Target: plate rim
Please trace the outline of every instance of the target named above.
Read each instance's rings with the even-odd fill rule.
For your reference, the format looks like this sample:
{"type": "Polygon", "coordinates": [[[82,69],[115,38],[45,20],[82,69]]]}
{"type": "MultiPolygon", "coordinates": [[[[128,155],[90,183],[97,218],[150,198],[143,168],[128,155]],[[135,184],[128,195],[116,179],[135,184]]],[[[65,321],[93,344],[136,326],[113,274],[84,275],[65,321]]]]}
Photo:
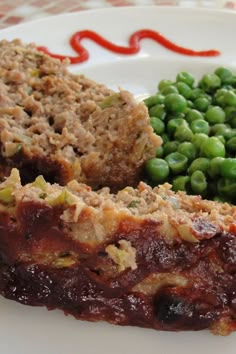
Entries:
{"type": "Polygon", "coordinates": [[[178,12],[182,14],[185,13],[194,13],[199,15],[203,13],[207,13],[213,16],[217,15],[224,15],[229,17],[236,16],[236,12],[229,9],[199,7],[195,8],[188,7],[184,7],[173,5],[148,5],[144,6],[138,5],[132,6],[107,7],[102,8],[81,10],[73,12],[67,12],[34,19],[0,29],[0,34],[23,27],[27,27],[32,25],[39,24],[43,22],[47,22],[54,21],[61,18],[77,17],[86,13],[92,14],[96,14],[109,12],[116,13],[120,12],[141,11],[150,11],[173,12],[178,12]]]}
{"type": "MultiPolygon", "coordinates": [[[[215,17],[224,14],[228,16],[236,16],[236,10],[235,13],[230,10],[226,10],[203,8],[184,8],[177,6],[161,6],[127,6],[112,8],[108,8],[90,9],[81,11],[77,11],[73,13],[64,13],[37,19],[22,23],[17,25],[4,28],[0,30],[0,34],[21,28],[25,28],[39,24],[52,21],[52,20],[64,18],[64,17],[69,18],[72,16],[76,18],[84,15],[88,16],[89,13],[104,14],[109,12],[120,14],[124,12],[142,11],[149,12],[153,10],[153,7],[157,11],[169,13],[176,13],[176,11],[181,15],[184,13],[188,14],[193,13],[199,16],[204,13],[210,14],[215,17]]],[[[194,333],[194,337],[192,337],[191,333],[181,332],[183,333],[177,334],[184,341],[186,339],[187,342],[193,339],[193,343],[191,344],[185,344],[186,348],[190,348],[191,345],[196,343],[197,339],[203,338],[203,342],[207,340],[208,347],[209,353],[213,353],[211,346],[214,341],[214,347],[218,348],[216,343],[222,342],[221,343],[225,342],[230,341],[230,346],[226,346],[225,350],[225,354],[229,354],[228,349],[231,354],[231,348],[236,346],[235,345],[236,334],[229,338],[215,338],[213,339],[211,334],[204,332],[203,336],[199,334],[194,333]]],[[[177,336],[169,332],[169,336],[162,333],[164,332],[160,332],[156,334],[156,341],[150,342],[150,347],[148,346],[146,353],[151,353],[148,351],[152,351],[152,343],[156,344],[160,338],[159,348],[154,349],[156,353],[167,353],[162,338],[169,338],[170,341],[173,340],[173,347],[177,336]]],[[[120,338],[119,335],[124,332],[119,329],[116,332],[117,326],[113,327],[113,331],[110,326],[108,332],[109,333],[113,332],[114,337],[122,339],[122,334],[120,338]]],[[[83,333],[87,332],[87,328],[86,323],[82,323],[82,320],[77,323],[75,321],[75,325],[77,325],[78,333],[78,338],[81,326],[84,326],[83,333]]],[[[60,311],[61,330],[63,330],[66,322],[63,322],[63,313],[60,311]]],[[[145,342],[147,342],[146,338],[153,338],[154,336],[151,329],[146,334],[145,342]]],[[[84,354],[84,347],[80,348],[79,346],[76,348],[72,347],[75,354],[76,349],[83,354],[84,354]]],[[[53,315],[49,321],[50,323],[56,321],[57,316],[53,315]]],[[[176,353],[180,353],[179,351],[180,345],[180,341],[177,341],[176,353]]],[[[143,339],[143,332],[144,331],[140,332],[140,328],[135,331],[135,335],[140,333],[143,339]]],[[[102,323],[100,322],[101,327],[96,332],[98,336],[102,328],[105,328],[102,323]]],[[[88,354],[92,354],[96,351],[92,351],[96,349],[96,344],[93,345],[95,346],[91,348],[91,352],[88,354]]],[[[34,315],[29,314],[28,320],[32,319],[35,320],[34,315]]],[[[10,354],[15,354],[16,352],[12,351],[11,347],[7,353],[10,354]]],[[[46,322],[48,318],[45,312],[43,315],[43,318],[46,322]]],[[[14,319],[21,311],[19,307],[19,313],[17,309],[16,316],[14,310],[14,319]]],[[[129,328],[125,327],[123,331],[129,331],[129,328]]],[[[41,319],[42,317],[41,315],[35,319],[39,322],[37,318],[41,319]]],[[[90,333],[94,333],[97,330],[93,329],[90,333]]],[[[17,308],[21,304],[15,303],[17,308]]],[[[15,343],[14,345],[15,350],[18,349],[15,343]]],[[[54,354],[54,349],[49,353],[54,354]]],[[[224,17],[222,15],[222,21],[225,21],[224,17]]],[[[77,341],[75,337],[73,344],[77,341]]],[[[19,348],[21,354],[23,349],[19,348]]],[[[218,351],[214,354],[221,354],[218,351]]],[[[23,309],[24,314],[27,309],[23,309]]],[[[131,354],[133,352],[131,346],[131,354]]],[[[183,350],[182,354],[186,354],[183,350]]],[[[21,319],[24,325],[24,320],[21,319]]],[[[99,354],[100,350],[96,353],[99,354]]],[[[7,311],[7,305],[5,309],[7,311]]],[[[132,327],[132,333],[134,330],[132,327]]],[[[8,337],[10,339],[10,333],[8,337]]],[[[44,335],[42,339],[45,339],[44,335]]],[[[29,354],[28,350],[26,354],[29,354]]],[[[46,354],[49,354],[47,350],[46,354]]],[[[0,337],[4,334],[1,334],[0,336],[0,337]]],[[[4,324],[1,325],[4,327],[4,324]]],[[[17,328],[14,330],[17,331],[17,328]]],[[[33,349],[33,342],[32,347],[33,349]]],[[[235,24],[236,27],[236,21],[235,24]]],[[[74,327],[72,323],[73,328],[74,327]]],[[[93,327],[96,328],[96,326],[93,327]]],[[[0,347],[1,348],[2,343],[0,347]]]]}

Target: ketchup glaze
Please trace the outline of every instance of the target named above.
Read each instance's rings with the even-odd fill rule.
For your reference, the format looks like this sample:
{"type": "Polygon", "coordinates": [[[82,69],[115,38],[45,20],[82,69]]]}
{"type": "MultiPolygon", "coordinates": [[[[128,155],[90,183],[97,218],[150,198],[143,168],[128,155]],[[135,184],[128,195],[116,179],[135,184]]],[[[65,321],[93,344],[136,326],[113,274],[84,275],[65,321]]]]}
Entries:
{"type": "Polygon", "coordinates": [[[143,39],[151,39],[164,47],[169,50],[176,53],[189,56],[212,57],[217,56],[221,54],[219,51],[214,49],[198,51],[193,49],[186,48],[178,45],[168,39],[159,32],[153,30],[147,29],[142,29],[135,32],[130,36],[129,41],[128,47],[116,45],[97,33],[93,31],[89,30],[82,30],[74,33],[70,39],[70,44],[73,49],[78,55],[76,56],[68,56],[54,53],[50,52],[48,48],[40,46],[38,50],[42,51],[52,57],[62,60],[66,58],[70,59],[71,64],[76,64],[84,62],[89,59],[89,53],[87,49],[82,45],[81,41],[84,39],[89,39],[93,41],[102,47],[112,52],[125,55],[132,55],[138,53],[140,50],[140,41],[143,39]]]}

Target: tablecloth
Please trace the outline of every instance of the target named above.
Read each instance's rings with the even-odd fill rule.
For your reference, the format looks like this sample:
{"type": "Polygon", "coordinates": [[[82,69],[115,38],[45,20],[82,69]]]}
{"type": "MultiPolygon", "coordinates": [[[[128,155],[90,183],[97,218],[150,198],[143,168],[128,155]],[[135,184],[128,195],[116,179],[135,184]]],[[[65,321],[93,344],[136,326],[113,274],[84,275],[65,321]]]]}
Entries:
{"type": "Polygon", "coordinates": [[[123,6],[148,6],[152,5],[159,6],[171,6],[194,7],[200,7],[231,10],[236,12],[236,0],[158,0],[58,0],[54,1],[50,0],[0,0],[0,28],[3,28],[23,22],[61,13],[80,11],[99,8],[123,6]]]}

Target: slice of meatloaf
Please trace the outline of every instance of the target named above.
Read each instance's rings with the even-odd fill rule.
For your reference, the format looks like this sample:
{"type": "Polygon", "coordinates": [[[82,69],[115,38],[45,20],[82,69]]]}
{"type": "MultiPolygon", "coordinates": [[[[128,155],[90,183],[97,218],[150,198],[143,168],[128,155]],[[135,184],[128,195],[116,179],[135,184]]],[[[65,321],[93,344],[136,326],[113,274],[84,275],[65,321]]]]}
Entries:
{"type": "Polygon", "coordinates": [[[143,103],[137,103],[132,95],[125,91],[115,92],[81,75],[73,75],[67,71],[67,62],[62,63],[38,51],[34,45],[24,45],[18,40],[10,42],[3,40],[0,45],[0,168],[2,176],[8,175],[12,167],[18,167],[24,182],[31,181],[39,174],[43,174],[47,180],[65,185],[72,178],[96,188],[103,186],[109,186],[115,190],[127,185],[134,185],[138,181],[144,161],[154,156],[156,149],[161,143],[161,138],[155,135],[149,124],[149,119],[146,107],[143,103]]]}
{"type": "Polygon", "coordinates": [[[72,181],[65,187],[48,183],[40,176],[32,183],[22,187],[17,170],[13,170],[10,177],[0,185],[0,293],[6,297],[28,305],[45,306],[50,309],[58,308],[82,320],[98,321],[102,320],[121,325],[132,325],[163,330],[199,330],[207,328],[217,334],[225,335],[236,329],[236,207],[228,204],[220,204],[202,199],[198,196],[188,196],[182,192],[174,194],[168,184],[153,189],[141,182],[137,189],[128,187],[112,195],[107,187],[95,193],[89,186],[72,181]]]}

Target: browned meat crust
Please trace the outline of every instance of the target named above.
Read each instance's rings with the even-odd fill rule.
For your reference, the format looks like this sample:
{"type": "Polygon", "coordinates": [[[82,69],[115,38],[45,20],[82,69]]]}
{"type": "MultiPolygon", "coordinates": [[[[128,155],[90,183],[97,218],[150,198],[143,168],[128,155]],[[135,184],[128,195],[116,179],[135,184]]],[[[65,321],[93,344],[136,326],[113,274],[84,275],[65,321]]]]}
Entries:
{"type": "Polygon", "coordinates": [[[0,156],[1,176],[6,176],[12,167],[19,167],[24,182],[31,181],[39,174],[43,174],[49,181],[64,184],[74,178],[95,188],[103,186],[109,186],[115,190],[127,185],[135,185],[139,179],[144,161],[154,156],[156,149],[161,143],[161,139],[154,134],[150,125],[147,109],[143,103],[137,103],[129,92],[123,91],[116,93],[102,85],[90,80],[82,75],[73,75],[66,70],[67,62],[62,63],[36,50],[35,45],[23,45],[20,41],[16,40],[11,42],[0,41],[0,156]]]}
{"type": "Polygon", "coordinates": [[[174,194],[167,185],[153,189],[140,182],[138,189],[126,188],[115,195],[109,193],[108,188],[94,193],[88,186],[73,181],[66,187],[46,184],[40,177],[34,183],[22,187],[17,176],[17,171],[13,171],[11,177],[0,186],[0,291],[3,296],[28,305],[45,306],[50,309],[59,308],[79,319],[95,321],[102,320],[121,325],[131,325],[164,330],[199,330],[207,328],[217,334],[225,335],[236,329],[236,227],[235,223],[236,207],[203,200],[197,196],[188,196],[183,193],[174,194]]]}

